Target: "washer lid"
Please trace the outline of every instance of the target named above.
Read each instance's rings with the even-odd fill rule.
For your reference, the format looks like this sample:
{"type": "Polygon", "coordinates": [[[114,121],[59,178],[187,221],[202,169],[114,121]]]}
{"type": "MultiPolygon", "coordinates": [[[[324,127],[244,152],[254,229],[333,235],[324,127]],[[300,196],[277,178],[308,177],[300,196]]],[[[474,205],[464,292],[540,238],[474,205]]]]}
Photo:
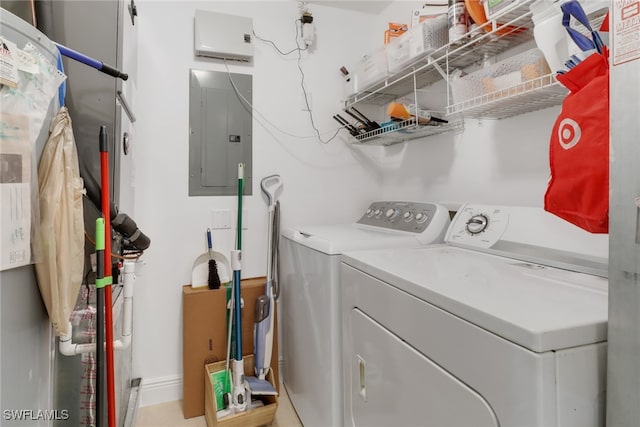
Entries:
{"type": "Polygon", "coordinates": [[[343,262],[365,272],[493,333],[536,352],[541,352],[606,341],[607,335],[608,280],[600,277],[549,267],[445,245],[439,245],[424,248],[385,250],[361,252],[349,252],[343,256],[343,262]]]}
{"type": "Polygon", "coordinates": [[[355,224],[342,224],[338,225],[303,226],[296,228],[287,228],[282,231],[283,237],[329,255],[341,255],[344,251],[355,250],[362,250],[401,247],[416,247],[420,244],[415,233],[388,230],[380,228],[373,229],[366,226],[355,224]]]}

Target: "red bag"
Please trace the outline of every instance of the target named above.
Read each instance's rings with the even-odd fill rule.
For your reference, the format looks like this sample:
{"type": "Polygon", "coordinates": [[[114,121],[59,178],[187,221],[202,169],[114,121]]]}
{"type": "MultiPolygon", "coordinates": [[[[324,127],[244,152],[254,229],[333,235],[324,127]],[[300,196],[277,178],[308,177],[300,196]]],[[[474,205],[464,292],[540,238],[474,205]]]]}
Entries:
{"type": "Polygon", "coordinates": [[[609,192],[609,75],[608,52],[605,46],[602,53],[594,53],[564,74],[558,74],[557,79],[571,91],[563,102],[561,112],[554,124],[550,140],[550,164],[551,176],[544,198],[544,209],[592,233],[608,233],[609,192]]]}
{"type": "Polygon", "coordinates": [[[558,76],[558,80],[571,91],[562,103],[562,110],[553,127],[549,151],[551,176],[544,199],[544,209],[592,233],[608,233],[609,185],[609,84],[608,61],[603,55],[593,54],[566,74],[558,76]]]}

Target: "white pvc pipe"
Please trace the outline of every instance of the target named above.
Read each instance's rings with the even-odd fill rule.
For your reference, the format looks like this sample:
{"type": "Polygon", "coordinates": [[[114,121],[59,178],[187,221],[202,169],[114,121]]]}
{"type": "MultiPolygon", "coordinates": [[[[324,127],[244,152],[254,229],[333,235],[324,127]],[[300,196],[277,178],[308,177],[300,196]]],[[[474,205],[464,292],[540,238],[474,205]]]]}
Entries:
{"type": "MultiPolygon", "coordinates": [[[[133,300],[135,276],[135,261],[125,261],[123,269],[123,322],[121,336],[118,340],[114,340],[114,350],[122,350],[126,349],[130,346],[132,338],[132,320],[133,300]]],[[[80,344],[72,344],[72,324],[69,322],[67,334],[60,337],[59,344],[60,353],[66,356],[72,356],[85,353],[96,352],[96,343],[80,344]]]]}

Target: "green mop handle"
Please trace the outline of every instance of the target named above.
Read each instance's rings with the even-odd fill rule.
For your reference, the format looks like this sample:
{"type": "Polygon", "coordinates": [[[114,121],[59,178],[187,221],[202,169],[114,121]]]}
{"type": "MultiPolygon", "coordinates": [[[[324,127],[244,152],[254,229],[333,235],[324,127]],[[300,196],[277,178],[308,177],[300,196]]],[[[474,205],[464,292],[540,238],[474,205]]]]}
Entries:
{"type": "Polygon", "coordinates": [[[241,332],[242,328],[241,305],[241,275],[240,268],[242,237],[242,202],[244,182],[244,163],[238,163],[238,195],[236,249],[235,254],[232,250],[231,260],[233,275],[234,300],[232,330],[232,353],[234,360],[242,360],[242,345],[241,332]]]}
{"type": "Polygon", "coordinates": [[[96,393],[95,407],[96,413],[96,426],[102,426],[105,419],[105,407],[103,397],[103,393],[106,388],[104,364],[105,350],[104,297],[104,289],[109,279],[104,277],[105,269],[105,260],[104,256],[105,244],[105,222],[104,218],[100,217],[95,220],[95,239],[96,261],[96,277],[95,281],[96,293],[96,351],[95,355],[96,365],[96,381],[95,385],[96,393]]]}

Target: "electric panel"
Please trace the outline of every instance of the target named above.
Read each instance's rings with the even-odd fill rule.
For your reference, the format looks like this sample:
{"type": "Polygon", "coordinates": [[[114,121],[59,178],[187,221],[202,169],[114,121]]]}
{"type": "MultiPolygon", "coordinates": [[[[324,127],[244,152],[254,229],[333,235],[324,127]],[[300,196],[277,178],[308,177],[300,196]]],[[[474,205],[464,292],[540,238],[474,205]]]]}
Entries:
{"type": "Polygon", "coordinates": [[[251,194],[252,182],[252,116],[250,107],[252,96],[252,76],[248,75],[213,71],[191,70],[190,85],[190,111],[189,118],[190,124],[189,147],[189,196],[216,196],[237,194],[237,178],[238,163],[245,163],[245,194],[251,194]]]}

